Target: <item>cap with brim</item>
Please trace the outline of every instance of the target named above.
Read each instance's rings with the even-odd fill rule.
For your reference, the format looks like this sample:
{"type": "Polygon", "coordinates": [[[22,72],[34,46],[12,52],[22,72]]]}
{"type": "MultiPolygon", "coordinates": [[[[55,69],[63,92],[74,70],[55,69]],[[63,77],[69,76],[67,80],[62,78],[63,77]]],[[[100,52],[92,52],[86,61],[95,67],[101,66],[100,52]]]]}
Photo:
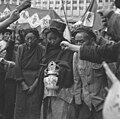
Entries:
{"type": "Polygon", "coordinates": [[[96,39],[96,35],[95,34],[89,27],[82,26],[76,29],[76,30],[72,32],[72,36],[75,37],[76,34],[81,32],[85,32],[86,33],[92,38],[96,39]]]}

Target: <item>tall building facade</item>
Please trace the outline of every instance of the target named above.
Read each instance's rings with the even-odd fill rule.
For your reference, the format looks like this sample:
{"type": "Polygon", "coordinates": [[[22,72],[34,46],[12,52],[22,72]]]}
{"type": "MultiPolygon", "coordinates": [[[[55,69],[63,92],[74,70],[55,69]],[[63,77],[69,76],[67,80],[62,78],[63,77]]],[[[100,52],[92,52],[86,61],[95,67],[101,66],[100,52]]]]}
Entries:
{"type": "MultiPolygon", "coordinates": [[[[36,7],[42,9],[53,9],[62,17],[64,17],[63,5],[64,4],[64,9],[66,14],[69,20],[70,19],[76,19],[83,15],[91,0],[32,0],[32,7],[36,7]],[[63,2],[63,4],[61,3],[63,2]]],[[[113,4],[114,0],[97,0],[97,2],[100,10],[101,9],[104,7],[106,9],[108,8],[113,9],[113,4]]],[[[7,4],[5,3],[15,4],[19,5],[23,0],[0,0],[1,5],[2,3],[7,4]]]]}

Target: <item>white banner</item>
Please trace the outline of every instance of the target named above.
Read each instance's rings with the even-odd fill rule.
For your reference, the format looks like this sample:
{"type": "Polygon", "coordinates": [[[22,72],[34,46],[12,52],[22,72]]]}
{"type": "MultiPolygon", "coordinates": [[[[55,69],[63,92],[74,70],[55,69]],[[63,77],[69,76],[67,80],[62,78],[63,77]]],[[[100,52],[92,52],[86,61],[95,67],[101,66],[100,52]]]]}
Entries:
{"type": "MultiPolygon", "coordinates": [[[[25,10],[23,10],[20,14],[20,18],[18,19],[18,23],[22,24],[20,23],[26,23],[30,24],[31,28],[35,28],[39,26],[41,26],[41,29],[45,29],[44,28],[49,26],[49,22],[51,19],[52,18],[48,15],[47,15],[41,19],[39,17],[37,13],[34,13],[30,18],[29,12],[25,10]]],[[[7,8],[6,7],[3,13],[0,12],[0,17],[2,17],[6,15],[11,13],[11,11],[7,8]]]]}
{"type": "Polygon", "coordinates": [[[42,29],[49,26],[49,22],[51,19],[52,18],[48,15],[47,15],[40,20],[40,25],[42,29]]]}
{"type": "Polygon", "coordinates": [[[29,16],[29,12],[27,11],[22,11],[20,14],[20,18],[18,19],[18,23],[28,23],[29,16]]]}
{"type": "Polygon", "coordinates": [[[34,14],[29,18],[28,23],[30,24],[31,28],[35,28],[39,26],[40,24],[39,20],[40,21],[39,17],[37,13],[34,14]]]}
{"type": "Polygon", "coordinates": [[[4,10],[2,15],[5,16],[6,16],[12,12],[7,8],[4,9],[6,10],[4,10]]]}

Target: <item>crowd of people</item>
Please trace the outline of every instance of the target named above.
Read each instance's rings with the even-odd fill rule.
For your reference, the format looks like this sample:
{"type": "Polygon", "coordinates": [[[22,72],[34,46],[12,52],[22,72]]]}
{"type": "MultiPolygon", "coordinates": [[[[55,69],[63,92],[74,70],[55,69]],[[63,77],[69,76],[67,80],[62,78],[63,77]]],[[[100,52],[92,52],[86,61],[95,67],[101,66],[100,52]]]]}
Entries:
{"type": "MultiPolygon", "coordinates": [[[[120,21],[119,23],[120,13],[119,14],[120,6],[120,0],[115,0],[116,11],[102,12],[102,17],[104,24],[104,28],[99,30],[100,31],[95,31],[90,28],[86,26],[81,25],[77,28],[72,31],[72,41],[70,42],[64,38],[63,34],[67,24],[62,21],[55,20],[51,20],[49,27],[44,29],[40,34],[38,30],[33,28],[23,29],[17,29],[17,27],[8,28],[8,26],[14,22],[19,19],[21,10],[17,9],[13,10],[11,14],[4,19],[4,20],[0,22],[0,39],[1,37],[0,46],[0,119],[104,119],[104,115],[102,113],[103,108],[105,99],[109,88],[111,87],[111,83],[107,76],[103,67],[101,63],[104,61],[108,62],[111,69],[116,75],[120,79],[119,69],[120,63],[120,58],[119,54],[120,48],[119,35],[120,21]]],[[[24,3],[24,9],[26,8],[24,3]]]]}

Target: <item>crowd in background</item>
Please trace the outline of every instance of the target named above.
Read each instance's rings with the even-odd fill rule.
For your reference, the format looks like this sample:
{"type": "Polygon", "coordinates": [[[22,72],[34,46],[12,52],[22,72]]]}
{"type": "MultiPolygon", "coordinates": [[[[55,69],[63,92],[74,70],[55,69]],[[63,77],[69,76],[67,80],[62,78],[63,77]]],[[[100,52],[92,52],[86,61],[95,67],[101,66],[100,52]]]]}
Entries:
{"type": "MultiPolygon", "coordinates": [[[[105,21],[104,28],[97,31],[85,26],[81,25],[77,28],[72,31],[71,34],[72,38],[70,42],[69,42],[64,38],[63,34],[66,27],[66,24],[63,22],[55,20],[51,20],[49,27],[44,29],[40,34],[38,30],[30,28],[26,29],[17,29],[17,24],[11,29],[7,27],[19,18],[19,12],[15,9],[8,18],[0,23],[0,119],[103,119],[102,111],[104,103],[107,94],[108,89],[111,87],[111,83],[107,76],[103,67],[101,63],[104,60],[108,62],[111,69],[119,78],[119,38],[119,27],[120,29],[119,20],[120,15],[118,12],[110,11],[107,15],[101,17],[107,18],[107,21],[105,21]]],[[[120,8],[120,4],[119,0],[116,0],[115,3],[116,7],[116,11],[120,8]]]]}

